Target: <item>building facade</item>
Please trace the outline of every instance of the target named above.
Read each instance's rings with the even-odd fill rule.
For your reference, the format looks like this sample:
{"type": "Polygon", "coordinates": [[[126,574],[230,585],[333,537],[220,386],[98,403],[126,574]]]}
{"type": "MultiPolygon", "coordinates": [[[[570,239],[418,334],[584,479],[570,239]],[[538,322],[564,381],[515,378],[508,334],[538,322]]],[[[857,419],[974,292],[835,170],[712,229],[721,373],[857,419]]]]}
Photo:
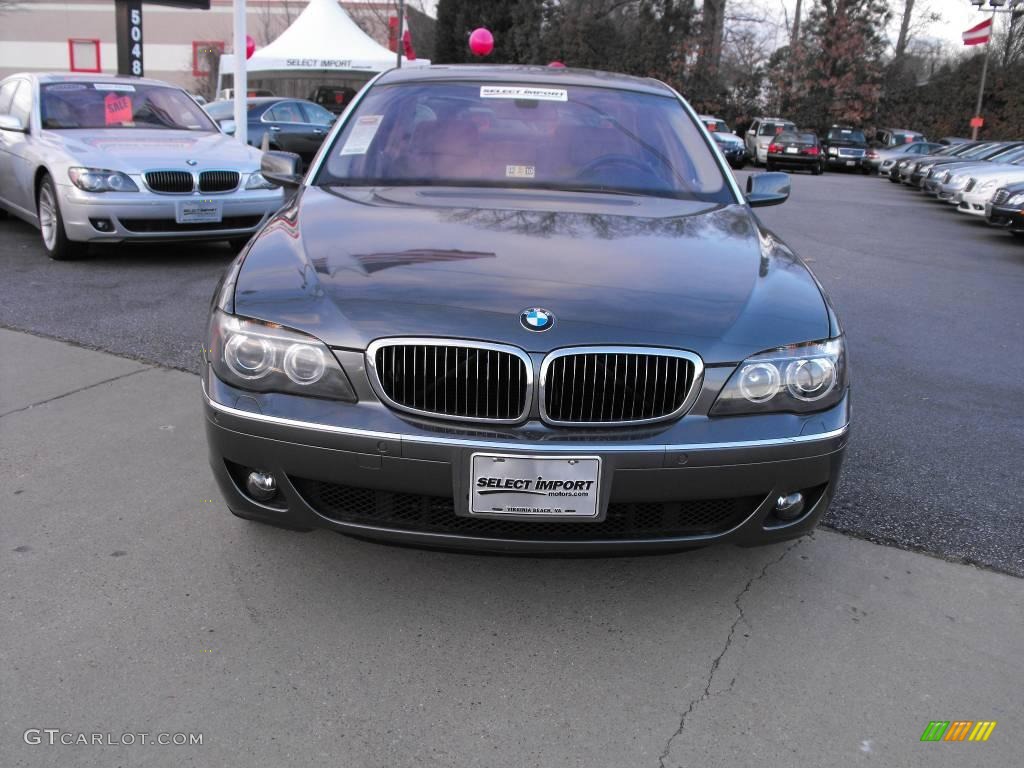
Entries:
{"type": "MultiPolygon", "coordinates": [[[[20,0],[13,3],[0,3],[0,78],[18,71],[71,71],[113,74],[117,72],[117,55],[114,0],[20,0]]],[[[152,4],[143,5],[143,41],[145,76],[172,82],[210,99],[214,95],[218,54],[232,50],[233,0],[211,0],[210,10],[185,10],[152,4]]],[[[276,38],[305,8],[306,0],[247,0],[247,32],[261,47],[276,38]]],[[[357,0],[340,4],[366,32],[383,45],[388,45],[388,17],[395,13],[396,2],[363,2],[357,0]]]]}

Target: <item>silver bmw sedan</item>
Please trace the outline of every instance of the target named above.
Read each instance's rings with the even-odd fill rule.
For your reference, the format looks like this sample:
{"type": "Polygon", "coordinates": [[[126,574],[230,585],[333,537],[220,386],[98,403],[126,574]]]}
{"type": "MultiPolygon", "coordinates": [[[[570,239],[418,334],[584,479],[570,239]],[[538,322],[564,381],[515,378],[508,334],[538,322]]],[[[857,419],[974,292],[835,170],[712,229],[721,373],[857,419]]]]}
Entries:
{"type": "Polygon", "coordinates": [[[39,228],[43,245],[50,257],[59,260],[77,257],[88,242],[195,240],[225,240],[240,248],[282,203],[282,191],[270,185],[259,173],[261,152],[226,136],[186,92],[155,79],[59,74],[13,74],[0,82],[0,207],[39,228]]]}

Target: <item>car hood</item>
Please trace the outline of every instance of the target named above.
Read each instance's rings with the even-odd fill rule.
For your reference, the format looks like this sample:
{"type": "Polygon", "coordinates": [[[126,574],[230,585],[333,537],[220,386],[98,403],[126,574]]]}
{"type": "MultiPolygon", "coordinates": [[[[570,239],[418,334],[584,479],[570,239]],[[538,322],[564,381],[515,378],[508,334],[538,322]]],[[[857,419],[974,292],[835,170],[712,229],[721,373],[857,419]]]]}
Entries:
{"type": "Polygon", "coordinates": [[[738,137],[732,134],[721,132],[714,132],[713,136],[717,142],[725,144],[731,144],[739,146],[743,144],[743,141],[738,137]]]}
{"type": "Polygon", "coordinates": [[[423,336],[478,339],[514,344],[533,353],[571,345],[617,344],[669,346],[697,351],[708,363],[733,362],[765,349],[829,336],[830,316],[818,284],[801,261],[754,218],[747,207],[628,196],[538,191],[434,188],[350,189],[309,187],[268,225],[251,247],[236,278],[234,309],[237,314],[283,324],[315,335],[332,346],[361,350],[378,337],[423,336]],[[532,307],[546,308],[557,318],[549,332],[530,332],[520,324],[520,313],[532,307]]]}
{"type": "Polygon", "coordinates": [[[258,150],[241,143],[230,136],[217,132],[201,132],[182,130],[107,129],[95,131],[78,130],[44,131],[41,139],[52,147],[60,150],[75,162],[88,167],[97,167],[136,173],[156,168],[165,169],[215,168],[251,171],[258,169],[261,155],[258,150]],[[194,160],[195,166],[185,164],[186,160],[194,160]]]}

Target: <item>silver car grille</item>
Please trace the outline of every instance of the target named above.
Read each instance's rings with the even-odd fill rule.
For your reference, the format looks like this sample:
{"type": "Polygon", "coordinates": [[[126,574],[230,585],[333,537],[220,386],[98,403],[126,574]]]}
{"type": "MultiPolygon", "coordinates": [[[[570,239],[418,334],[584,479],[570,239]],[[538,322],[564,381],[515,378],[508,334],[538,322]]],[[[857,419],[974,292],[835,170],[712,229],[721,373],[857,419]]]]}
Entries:
{"type": "Polygon", "coordinates": [[[236,171],[214,170],[202,171],[199,175],[199,191],[206,193],[226,192],[232,191],[238,187],[240,178],[240,174],[236,171]]]}
{"type": "Polygon", "coordinates": [[[844,148],[840,147],[838,151],[840,157],[847,157],[856,158],[863,157],[865,150],[856,148],[844,148]]]}
{"type": "Polygon", "coordinates": [[[1009,190],[1002,188],[996,191],[991,200],[992,204],[997,205],[1003,204],[1009,199],[1010,195],[1009,190]]]}
{"type": "Polygon", "coordinates": [[[527,417],[531,405],[533,363],[524,352],[514,347],[480,342],[428,339],[386,339],[372,343],[367,351],[371,384],[387,405],[412,413],[461,420],[493,422],[517,422],[527,417]]]}
{"type": "Polygon", "coordinates": [[[970,178],[964,187],[964,193],[969,192],[973,190],[977,182],[976,178],[970,178]]]}
{"type": "Polygon", "coordinates": [[[192,172],[184,171],[166,170],[168,171],[150,171],[145,173],[146,184],[153,192],[182,194],[192,192],[194,188],[194,178],[192,172]]]}
{"type": "Polygon", "coordinates": [[[952,177],[952,173],[948,171],[941,175],[941,180],[940,178],[941,183],[945,184],[949,183],[952,177]]]}
{"type": "Polygon", "coordinates": [[[616,425],[646,423],[676,417],[687,409],[698,392],[704,369],[701,359],[692,353],[670,350],[628,347],[587,347],[555,351],[546,357],[541,370],[541,417],[547,422],[558,425],[616,425]]]}

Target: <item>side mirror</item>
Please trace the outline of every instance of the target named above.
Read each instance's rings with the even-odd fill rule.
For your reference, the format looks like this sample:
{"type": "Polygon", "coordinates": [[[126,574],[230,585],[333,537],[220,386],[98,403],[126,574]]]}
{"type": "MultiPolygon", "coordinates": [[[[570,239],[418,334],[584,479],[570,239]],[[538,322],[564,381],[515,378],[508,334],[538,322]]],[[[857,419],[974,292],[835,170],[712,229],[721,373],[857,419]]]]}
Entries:
{"type": "Polygon", "coordinates": [[[301,184],[303,177],[299,171],[301,162],[299,155],[290,152],[272,151],[267,151],[262,154],[260,173],[268,181],[278,186],[289,188],[297,188],[301,184]]]}
{"type": "Polygon", "coordinates": [[[231,119],[224,119],[219,122],[220,129],[223,133],[229,135],[234,135],[237,127],[235,120],[231,119]]]}
{"type": "Polygon", "coordinates": [[[15,132],[26,133],[26,126],[20,118],[10,114],[0,114],[0,130],[13,131],[15,132]]]}
{"type": "Polygon", "coordinates": [[[762,207],[776,205],[783,203],[787,200],[790,194],[790,177],[787,173],[768,172],[749,175],[747,179],[746,190],[746,197],[748,204],[752,207],[762,207]]]}

